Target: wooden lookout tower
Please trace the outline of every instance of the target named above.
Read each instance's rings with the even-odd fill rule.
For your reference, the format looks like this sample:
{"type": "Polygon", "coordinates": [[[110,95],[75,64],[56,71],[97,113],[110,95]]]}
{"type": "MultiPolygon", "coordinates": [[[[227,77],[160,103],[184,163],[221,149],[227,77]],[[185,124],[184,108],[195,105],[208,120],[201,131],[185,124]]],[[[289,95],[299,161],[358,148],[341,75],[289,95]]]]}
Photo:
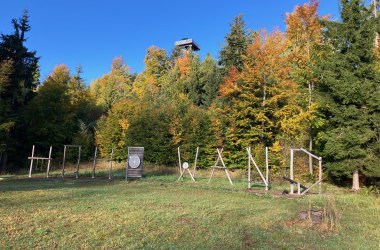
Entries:
{"type": "Polygon", "coordinates": [[[200,49],[200,47],[193,39],[189,38],[185,38],[183,39],[175,42],[175,46],[176,46],[186,51],[192,50],[193,51],[199,51],[200,49]]]}

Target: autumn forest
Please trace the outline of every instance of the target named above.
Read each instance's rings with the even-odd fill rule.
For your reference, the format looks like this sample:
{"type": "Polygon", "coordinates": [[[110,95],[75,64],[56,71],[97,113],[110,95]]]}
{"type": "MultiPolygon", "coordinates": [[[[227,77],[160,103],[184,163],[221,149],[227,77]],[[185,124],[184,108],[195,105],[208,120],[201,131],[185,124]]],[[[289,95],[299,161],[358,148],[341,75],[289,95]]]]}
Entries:
{"type": "Polygon", "coordinates": [[[47,152],[52,145],[55,158],[60,159],[64,144],[78,144],[83,146],[83,159],[90,160],[96,146],[104,157],[109,155],[113,148],[117,159],[122,161],[127,159],[127,146],[145,146],[145,161],[174,167],[177,163],[176,151],[179,146],[183,149],[184,157],[192,157],[196,147],[200,147],[199,166],[210,166],[215,159],[215,147],[223,148],[226,164],[232,169],[245,169],[247,162],[245,148],[250,146],[258,159],[264,154],[265,147],[269,147],[271,176],[281,176],[289,164],[289,149],[302,147],[324,158],[323,166],[326,180],[339,185],[349,185],[360,178],[361,185],[380,187],[380,57],[379,40],[380,27],[376,9],[372,4],[366,5],[363,0],[340,1],[341,15],[339,21],[318,14],[319,1],[312,0],[308,3],[295,7],[293,12],[285,15],[286,31],[251,30],[244,21],[244,15],[236,16],[232,21],[217,59],[209,55],[202,59],[196,52],[175,47],[169,52],[154,45],[146,49],[143,72],[132,73],[127,61],[117,55],[110,65],[110,71],[87,86],[81,76],[82,68],[70,69],[63,64],[55,67],[46,79],[41,79],[39,73],[39,51],[30,51],[25,45],[27,33],[31,28],[27,11],[18,19],[12,20],[13,33],[0,35],[0,171],[6,173],[27,169],[27,159],[33,144],[42,152],[47,152]]]}

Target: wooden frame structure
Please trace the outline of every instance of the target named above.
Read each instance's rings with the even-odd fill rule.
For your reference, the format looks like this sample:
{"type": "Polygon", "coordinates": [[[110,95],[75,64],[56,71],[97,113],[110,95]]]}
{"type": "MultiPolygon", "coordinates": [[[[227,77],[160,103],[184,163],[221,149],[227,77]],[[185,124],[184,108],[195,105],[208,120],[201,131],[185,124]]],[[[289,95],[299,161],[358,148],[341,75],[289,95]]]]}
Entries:
{"type": "Polygon", "coordinates": [[[219,148],[217,148],[218,156],[216,161],[214,165],[210,167],[212,168],[212,170],[208,183],[210,183],[215,169],[220,169],[225,171],[226,175],[227,176],[229,181],[232,186],[233,184],[233,183],[230,176],[226,166],[223,160],[222,155],[223,149],[219,148]],[[218,166],[219,161],[221,162],[222,166],[218,166]]]}
{"type": "Polygon", "coordinates": [[[96,163],[99,161],[108,161],[110,165],[109,166],[109,174],[108,179],[112,179],[112,162],[115,160],[113,159],[114,153],[114,147],[112,147],[110,158],[97,158],[98,147],[96,147],[95,150],[93,161],[92,179],[96,178],[95,177],[96,163]]]}
{"type": "Polygon", "coordinates": [[[182,179],[185,172],[188,171],[189,174],[193,182],[195,182],[195,179],[194,179],[196,168],[199,151],[199,147],[196,148],[196,153],[194,162],[193,167],[193,174],[189,169],[189,164],[186,162],[181,163],[181,158],[180,147],[177,148],[178,153],[178,157],[179,165],[180,175],[178,179],[179,180],[181,180],[182,179]]]}
{"type": "Polygon", "coordinates": [[[78,148],[78,157],[77,162],[75,175],[77,179],[79,176],[79,168],[81,152],[81,145],[64,145],[63,163],[62,166],[62,173],[61,175],[63,179],[65,171],[66,156],[66,152],[67,148],[78,148]]]}
{"type": "Polygon", "coordinates": [[[290,194],[294,194],[294,185],[298,186],[297,187],[297,194],[302,195],[306,194],[310,189],[317,185],[319,185],[319,194],[321,194],[322,174],[322,157],[319,157],[302,148],[291,148],[290,151],[290,177],[283,176],[284,179],[290,182],[290,194]],[[311,185],[312,186],[307,187],[301,184],[301,183],[294,180],[294,152],[298,152],[298,151],[306,154],[313,158],[318,160],[319,164],[319,176],[318,181],[317,181],[311,185]]]}
{"type": "Polygon", "coordinates": [[[253,158],[251,152],[251,147],[247,147],[249,148],[246,148],[248,155],[248,187],[250,190],[252,182],[251,177],[251,163],[253,163],[263,182],[265,186],[265,190],[268,190],[269,188],[269,173],[268,154],[268,148],[267,146],[265,151],[266,155],[266,163],[265,170],[266,168],[265,178],[261,171],[259,167],[253,158]]]}
{"type": "Polygon", "coordinates": [[[49,174],[51,161],[52,160],[51,156],[52,150],[52,146],[50,146],[49,155],[48,157],[38,157],[34,156],[35,149],[35,145],[33,145],[32,149],[32,153],[31,157],[28,157],[29,160],[31,160],[29,173],[29,177],[30,179],[32,175],[33,161],[36,160],[42,160],[42,163],[40,164],[43,164],[43,160],[47,160],[48,161],[47,170],[47,178],[49,178],[49,174]]]}

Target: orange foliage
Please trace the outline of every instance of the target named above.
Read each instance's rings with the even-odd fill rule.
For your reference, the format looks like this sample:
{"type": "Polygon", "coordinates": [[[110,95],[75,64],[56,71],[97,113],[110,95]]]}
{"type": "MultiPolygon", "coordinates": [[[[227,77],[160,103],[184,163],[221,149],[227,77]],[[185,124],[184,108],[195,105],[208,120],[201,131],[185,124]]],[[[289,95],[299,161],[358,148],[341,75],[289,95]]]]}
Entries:
{"type": "Polygon", "coordinates": [[[177,59],[177,64],[179,69],[180,75],[180,79],[182,79],[188,77],[190,74],[190,67],[191,59],[188,54],[185,54],[184,56],[177,59]]]}
{"type": "Polygon", "coordinates": [[[220,86],[219,88],[219,92],[221,97],[227,97],[231,95],[232,93],[236,92],[238,88],[237,83],[238,78],[239,80],[240,74],[238,70],[235,66],[233,66],[228,73],[224,81],[220,86]]]}
{"type": "Polygon", "coordinates": [[[263,105],[269,105],[275,103],[286,96],[295,94],[296,90],[296,83],[290,79],[289,75],[291,71],[291,66],[290,66],[286,51],[287,47],[287,42],[284,34],[279,31],[276,31],[269,35],[264,31],[257,34],[252,44],[249,45],[247,49],[247,53],[245,57],[244,69],[242,75],[242,79],[248,84],[250,88],[260,88],[266,95],[272,98],[266,98],[263,93],[263,105]],[[281,89],[287,90],[283,92],[281,89]]]}
{"type": "Polygon", "coordinates": [[[319,5],[319,0],[311,0],[311,2],[304,4],[300,6],[296,6],[292,13],[288,13],[285,21],[287,25],[286,36],[289,41],[292,48],[293,53],[292,54],[293,60],[305,63],[310,61],[311,55],[311,51],[314,45],[321,44],[322,40],[322,31],[323,27],[320,22],[321,19],[327,19],[329,16],[320,17],[317,12],[319,5]]]}

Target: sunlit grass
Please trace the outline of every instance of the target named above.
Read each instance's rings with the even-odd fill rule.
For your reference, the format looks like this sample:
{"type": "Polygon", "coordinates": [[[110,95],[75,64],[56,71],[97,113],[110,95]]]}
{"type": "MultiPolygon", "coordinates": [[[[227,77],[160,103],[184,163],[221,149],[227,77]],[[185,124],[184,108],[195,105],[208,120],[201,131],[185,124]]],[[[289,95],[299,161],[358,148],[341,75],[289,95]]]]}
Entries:
{"type": "MultiPolygon", "coordinates": [[[[28,249],[32,248],[43,249],[100,249],[274,249],[379,249],[380,226],[380,199],[369,195],[357,195],[332,186],[324,185],[324,192],[334,196],[336,200],[336,208],[341,216],[339,228],[332,230],[322,228],[318,225],[305,226],[298,219],[298,213],[310,205],[315,209],[323,209],[326,198],[316,195],[298,199],[271,195],[256,195],[246,191],[247,184],[244,173],[238,172],[231,173],[235,186],[230,185],[224,174],[220,172],[208,183],[209,171],[205,170],[196,173],[197,182],[193,184],[187,175],[183,181],[177,181],[176,168],[147,165],[143,180],[124,181],[124,166],[115,167],[115,173],[121,173],[112,180],[108,180],[108,169],[99,167],[99,176],[93,181],[83,167],[79,180],[68,174],[64,179],[58,177],[60,172],[57,168],[57,176],[47,179],[37,173],[29,180],[25,175],[0,177],[0,211],[2,215],[0,223],[0,249],[28,249]],[[100,176],[103,170],[104,177],[100,176]]],[[[274,185],[274,190],[281,190],[288,187],[287,183],[274,185]]]]}

